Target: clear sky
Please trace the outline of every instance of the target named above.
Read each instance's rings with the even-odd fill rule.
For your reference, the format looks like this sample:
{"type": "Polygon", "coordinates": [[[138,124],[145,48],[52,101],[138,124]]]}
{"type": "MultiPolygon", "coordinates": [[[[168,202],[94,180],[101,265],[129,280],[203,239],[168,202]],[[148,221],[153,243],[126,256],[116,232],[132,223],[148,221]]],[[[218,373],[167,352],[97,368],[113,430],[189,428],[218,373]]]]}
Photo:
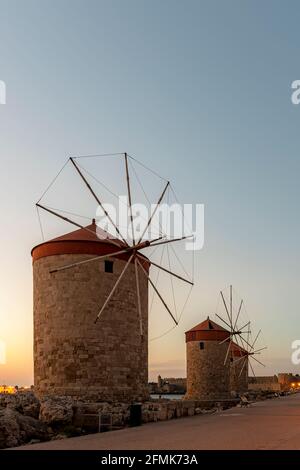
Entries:
{"type": "Polygon", "coordinates": [[[299,139],[300,107],[291,103],[291,82],[300,78],[300,62],[299,1],[210,1],[76,0],[0,0],[0,77],[7,85],[7,105],[0,105],[0,205],[1,209],[0,338],[7,343],[7,366],[0,365],[0,382],[32,384],[32,276],[30,248],[41,240],[34,203],[69,155],[127,151],[172,181],[182,202],[205,203],[206,217],[205,248],[196,255],[196,285],[184,317],[178,328],[168,335],[150,344],[150,375],[183,375],[185,366],[184,332],[214,312],[220,288],[231,283],[245,300],[249,316],[263,331],[263,340],[269,346],[264,358],[267,368],[256,372],[263,375],[284,371],[300,372],[300,367],[290,364],[291,342],[299,337],[299,248],[300,230],[298,202],[299,198],[299,139]]]}

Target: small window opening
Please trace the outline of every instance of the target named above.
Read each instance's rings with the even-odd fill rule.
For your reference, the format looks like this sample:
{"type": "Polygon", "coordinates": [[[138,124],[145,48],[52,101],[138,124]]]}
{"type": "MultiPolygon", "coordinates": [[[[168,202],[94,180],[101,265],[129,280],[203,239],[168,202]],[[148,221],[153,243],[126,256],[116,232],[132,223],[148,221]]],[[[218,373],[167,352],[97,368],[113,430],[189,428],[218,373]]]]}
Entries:
{"type": "Polygon", "coordinates": [[[105,272],[109,273],[113,273],[113,262],[108,260],[105,260],[104,262],[105,272]]]}
{"type": "Polygon", "coordinates": [[[200,350],[203,350],[204,348],[204,342],[200,342],[199,344],[200,350]]]}

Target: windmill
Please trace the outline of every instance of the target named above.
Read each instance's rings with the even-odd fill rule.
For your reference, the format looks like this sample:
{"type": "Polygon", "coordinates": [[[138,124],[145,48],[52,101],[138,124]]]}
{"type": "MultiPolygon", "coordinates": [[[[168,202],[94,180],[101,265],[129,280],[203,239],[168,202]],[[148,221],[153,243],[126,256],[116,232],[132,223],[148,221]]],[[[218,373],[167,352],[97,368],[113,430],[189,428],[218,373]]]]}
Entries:
{"type": "MultiPolygon", "coordinates": [[[[144,254],[142,250],[159,247],[165,245],[169,246],[186,239],[193,238],[193,235],[185,235],[175,238],[167,238],[160,228],[160,235],[154,238],[145,240],[144,237],[154,221],[155,215],[171,186],[167,180],[162,192],[155,203],[155,207],[145,224],[140,234],[135,233],[134,223],[131,183],[131,176],[129,166],[131,161],[138,161],[126,153],[121,154],[111,154],[112,156],[116,155],[123,159],[124,171],[124,177],[126,182],[128,203],[128,207],[131,230],[131,241],[129,241],[106,208],[103,199],[99,197],[88,176],[88,173],[79,162],[80,157],[70,157],[67,162],[71,164],[75,172],[77,173],[92,197],[96,202],[114,228],[117,235],[117,240],[110,239],[112,249],[109,253],[84,260],[59,266],[50,270],[50,274],[57,273],[86,264],[108,259],[113,259],[122,255],[127,255],[127,260],[119,276],[102,305],[99,306],[99,310],[94,320],[96,324],[100,320],[103,313],[108,307],[116,292],[130,265],[133,264],[135,271],[136,293],[136,305],[138,314],[140,335],[143,336],[143,323],[141,307],[141,299],[139,281],[139,273],[142,273],[147,279],[154,292],[162,305],[172,320],[176,327],[178,324],[178,319],[166,301],[164,296],[158,288],[145,267],[145,259],[150,261],[150,265],[167,274],[173,279],[176,279],[192,287],[194,282],[191,276],[185,276],[181,275],[169,268],[165,267],[151,259],[151,255],[144,254]]],[[[40,209],[60,219],[88,232],[92,230],[68,216],[62,214],[63,211],[56,210],[42,203],[41,198],[36,204],[38,215],[40,209]]]]}
{"type": "Polygon", "coordinates": [[[256,349],[255,348],[256,343],[261,333],[260,329],[253,341],[252,342],[251,322],[249,321],[243,324],[241,321],[241,316],[244,303],[242,298],[237,304],[239,308],[233,308],[233,289],[231,284],[229,290],[229,305],[222,290],[220,293],[222,301],[226,314],[225,319],[220,315],[216,314],[216,315],[228,329],[228,337],[220,343],[228,342],[228,347],[224,361],[224,365],[230,356],[230,363],[234,368],[238,363],[239,369],[239,378],[248,363],[255,378],[255,374],[251,362],[252,359],[264,367],[265,365],[254,356],[261,354],[261,352],[268,348],[264,347],[256,349]],[[241,322],[243,326],[239,326],[241,322]]]}
{"type": "Polygon", "coordinates": [[[254,361],[264,367],[266,366],[259,360],[254,356],[260,355],[262,351],[267,349],[267,347],[255,347],[258,339],[261,333],[260,329],[252,342],[250,339],[251,333],[249,333],[247,337],[247,341],[245,342],[242,337],[240,338],[242,346],[242,349],[240,357],[232,361],[232,365],[235,366],[238,364],[240,369],[239,375],[240,377],[245,367],[249,365],[252,372],[254,379],[256,376],[253,367],[254,361]]]}
{"type": "Polygon", "coordinates": [[[240,317],[243,305],[243,299],[241,299],[237,311],[233,308],[233,292],[232,285],[230,285],[229,292],[229,307],[227,304],[223,291],[220,291],[222,302],[225,310],[226,316],[225,315],[226,320],[220,315],[216,313],[216,315],[228,329],[228,337],[223,340],[220,344],[228,342],[228,346],[226,354],[224,361],[224,366],[227,361],[230,354],[231,349],[234,342],[238,342],[239,338],[244,338],[245,344],[248,341],[242,336],[248,334],[250,326],[250,320],[242,326],[239,326],[240,317]],[[244,329],[247,328],[247,330],[244,329]]]}

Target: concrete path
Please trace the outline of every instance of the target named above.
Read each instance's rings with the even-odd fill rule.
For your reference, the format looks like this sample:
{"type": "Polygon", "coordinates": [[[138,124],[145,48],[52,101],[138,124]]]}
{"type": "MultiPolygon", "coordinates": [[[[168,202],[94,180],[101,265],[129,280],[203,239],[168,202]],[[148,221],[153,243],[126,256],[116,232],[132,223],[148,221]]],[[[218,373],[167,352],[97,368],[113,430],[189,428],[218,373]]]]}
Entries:
{"type": "Polygon", "coordinates": [[[135,450],[139,449],[152,450],[158,449],[163,450],[232,449],[300,449],[300,394],[295,394],[290,396],[256,403],[247,408],[240,408],[236,407],[229,410],[211,415],[201,415],[173,420],[148,424],[135,428],[128,428],[123,430],[66,439],[19,447],[18,449],[35,450],[50,449],[65,450],[135,450]]]}

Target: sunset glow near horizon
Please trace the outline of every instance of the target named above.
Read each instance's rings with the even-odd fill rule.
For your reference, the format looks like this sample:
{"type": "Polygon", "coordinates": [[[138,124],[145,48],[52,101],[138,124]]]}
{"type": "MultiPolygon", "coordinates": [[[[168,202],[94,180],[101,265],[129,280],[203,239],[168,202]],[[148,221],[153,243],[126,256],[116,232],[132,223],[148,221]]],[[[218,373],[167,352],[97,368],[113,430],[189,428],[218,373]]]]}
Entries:
{"type": "MultiPolygon", "coordinates": [[[[257,1],[245,3],[191,0],[187,3],[130,0],[109,2],[90,0],[88,9],[81,0],[58,2],[28,0],[25,5],[14,0],[8,3],[0,0],[1,21],[0,44],[0,80],[6,83],[6,104],[0,104],[2,229],[0,234],[2,250],[0,278],[0,339],[5,345],[5,364],[0,362],[0,384],[27,385],[33,384],[33,353],[32,272],[30,251],[41,239],[35,203],[69,156],[127,151],[139,160],[172,182],[182,203],[203,203],[205,207],[205,243],[203,249],[195,253],[195,286],[179,326],[166,334],[171,325],[167,314],[158,309],[149,333],[149,337],[162,336],[149,342],[149,379],[155,381],[158,374],[166,377],[185,376],[185,331],[220,311],[219,292],[233,284],[237,298],[243,298],[246,306],[245,317],[252,321],[256,330],[262,329],[261,345],[269,347],[262,357],[266,367],[255,367],[257,375],[270,375],[280,372],[300,373],[300,366],[291,363],[292,343],[299,335],[299,298],[298,294],[300,225],[298,213],[300,159],[297,135],[300,118],[300,107],[291,103],[291,83],[300,77],[297,61],[298,3],[293,1],[289,10],[275,0],[270,7],[257,1]]],[[[70,225],[52,225],[46,235],[59,235],[73,230],[70,225]]],[[[71,182],[60,188],[66,195],[77,190],[77,186],[71,182]]],[[[115,174],[111,174],[108,186],[115,183],[115,174]]]]}

